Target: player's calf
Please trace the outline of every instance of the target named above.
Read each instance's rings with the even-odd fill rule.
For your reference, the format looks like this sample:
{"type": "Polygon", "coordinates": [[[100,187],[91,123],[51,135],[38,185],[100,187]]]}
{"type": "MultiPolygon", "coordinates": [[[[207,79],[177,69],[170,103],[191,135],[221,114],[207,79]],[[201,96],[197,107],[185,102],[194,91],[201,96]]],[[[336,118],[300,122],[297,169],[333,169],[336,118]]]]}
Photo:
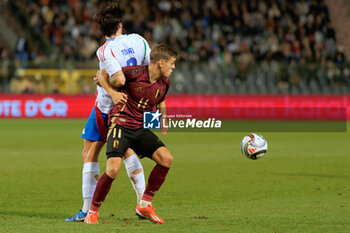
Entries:
{"type": "Polygon", "coordinates": [[[165,167],[170,168],[173,161],[173,157],[170,152],[166,147],[161,147],[157,149],[152,156],[152,159],[158,164],[165,167]]]}

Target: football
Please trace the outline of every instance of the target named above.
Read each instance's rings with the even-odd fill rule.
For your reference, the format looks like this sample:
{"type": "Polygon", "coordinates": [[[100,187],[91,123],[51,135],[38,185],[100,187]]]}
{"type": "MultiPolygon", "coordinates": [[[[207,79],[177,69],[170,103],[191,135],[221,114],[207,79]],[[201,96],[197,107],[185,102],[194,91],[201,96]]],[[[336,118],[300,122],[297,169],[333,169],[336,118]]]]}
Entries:
{"type": "Polygon", "coordinates": [[[245,157],[250,158],[248,159],[256,160],[261,158],[265,156],[268,147],[266,139],[261,135],[259,134],[252,133],[244,137],[241,143],[241,151],[245,157]]]}

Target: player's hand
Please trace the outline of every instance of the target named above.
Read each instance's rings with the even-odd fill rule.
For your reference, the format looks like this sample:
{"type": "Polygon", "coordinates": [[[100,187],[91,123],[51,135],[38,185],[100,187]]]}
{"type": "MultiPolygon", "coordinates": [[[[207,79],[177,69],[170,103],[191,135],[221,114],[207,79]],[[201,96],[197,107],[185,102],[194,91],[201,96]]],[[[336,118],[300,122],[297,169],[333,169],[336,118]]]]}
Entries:
{"type": "Polygon", "coordinates": [[[164,137],[167,133],[168,129],[168,119],[162,116],[161,117],[161,133],[164,137]]]}
{"type": "Polygon", "coordinates": [[[101,86],[97,77],[94,77],[94,83],[97,85],[101,87],[101,86]]]}
{"type": "Polygon", "coordinates": [[[94,83],[97,85],[101,87],[100,83],[98,79],[98,76],[102,74],[101,70],[98,70],[95,77],[94,78],[94,83]]]}
{"type": "Polygon", "coordinates": [[[114,104],[117,105],[122,105],[126,104],[127,100],[127,95],[121,92],[118,92],[116,91],[112,93],[111,96],[114,104]]]}
{"type": "Polygon", "coordinates": [[[161,134],[164,136],[167,134],[168,128],[166,127],[162,127],[161,130],[161,134]]]}

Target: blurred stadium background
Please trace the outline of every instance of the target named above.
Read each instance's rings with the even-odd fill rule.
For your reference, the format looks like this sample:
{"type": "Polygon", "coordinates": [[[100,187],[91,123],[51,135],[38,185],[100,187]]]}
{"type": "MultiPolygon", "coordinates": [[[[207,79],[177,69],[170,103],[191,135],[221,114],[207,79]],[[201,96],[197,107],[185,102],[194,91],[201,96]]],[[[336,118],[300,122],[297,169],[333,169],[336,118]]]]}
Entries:
{"type": "MultiPolygon", "coordinates": [[[[348,40],[350,36],[350,2],[346,0],[299,0],[295,1],[279,0],[209,0],[205,1],[197,0],[190,1],[180,0],[135,0],[126,2],[125,7],[124,29],[125,33],[138,33],[146,38],[150,46],[162,42],[169,44],[181,52],[176,71],[172,77],[171,93],[187,94],[348,94],[350,90],[350,44],[348,40]]],[[[104,41],[97,26],[91,20],[99,1],[65,0],[0,0],[0,49],[1,53],[0,68],[0,93],[94,94],[95,88],[92,79],[98,67],[98,62],[94,52],[104,41]]]]}

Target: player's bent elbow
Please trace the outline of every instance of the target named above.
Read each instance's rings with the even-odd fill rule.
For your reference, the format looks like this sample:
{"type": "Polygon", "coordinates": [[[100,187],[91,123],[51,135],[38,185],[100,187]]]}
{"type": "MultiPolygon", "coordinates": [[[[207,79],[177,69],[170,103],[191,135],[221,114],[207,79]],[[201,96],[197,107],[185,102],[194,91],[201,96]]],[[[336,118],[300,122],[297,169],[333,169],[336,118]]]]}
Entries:
{"type": "Polygon", "coordinates": [[[117,72],[110,77],[109,78],[109,83],[113,86],[117,88],[124,86],[126,81],[124,74],[122,71],[119,71],[117,72]]]}
{"type": "Polygon", "coordinates": [[[116,88],[117,86],[118,88],[124,86],[125,84],[125,80],[126,82],[124,75],[122,78],[121,76],[118,80],[116,88]]]}

